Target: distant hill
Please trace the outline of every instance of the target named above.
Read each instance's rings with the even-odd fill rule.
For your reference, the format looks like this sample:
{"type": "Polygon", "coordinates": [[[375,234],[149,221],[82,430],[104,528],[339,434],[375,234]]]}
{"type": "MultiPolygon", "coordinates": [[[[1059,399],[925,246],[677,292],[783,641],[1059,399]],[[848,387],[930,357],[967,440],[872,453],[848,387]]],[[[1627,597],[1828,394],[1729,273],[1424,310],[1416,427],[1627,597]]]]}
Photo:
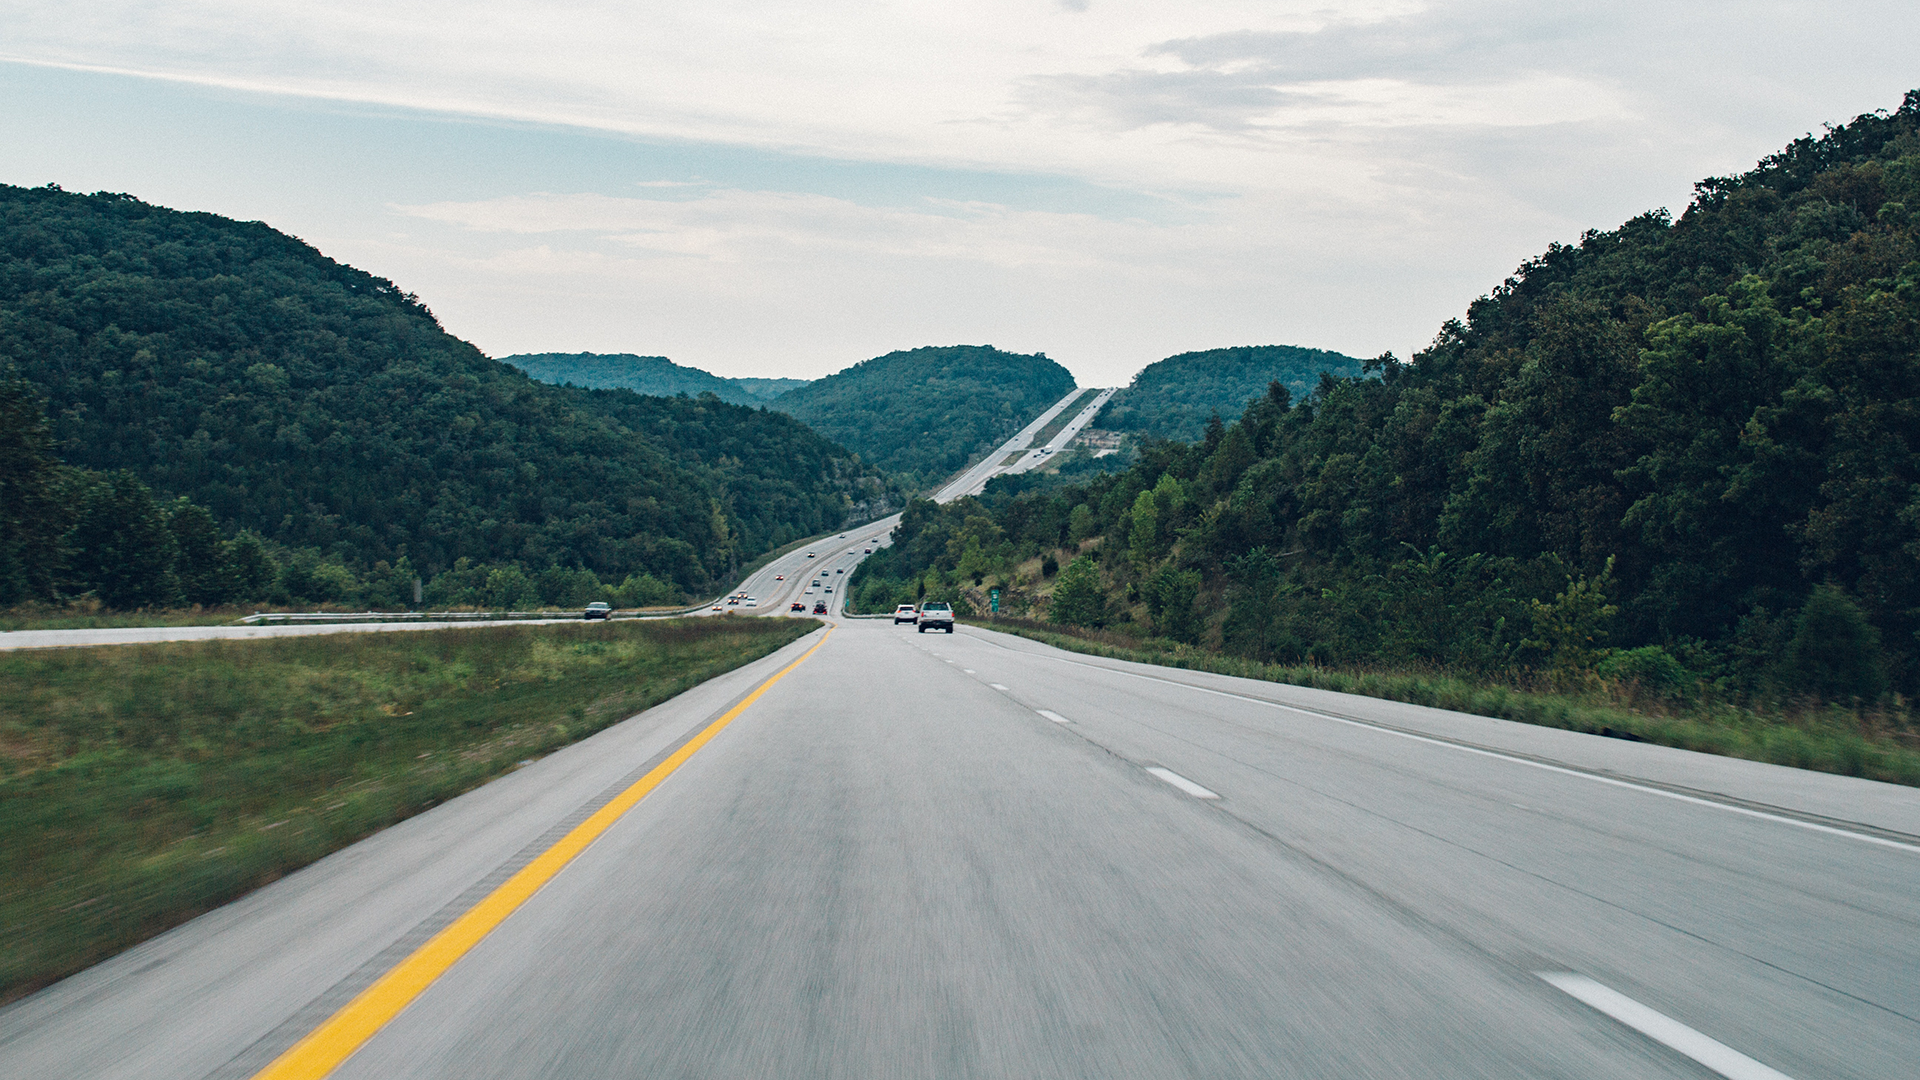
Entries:
{"type": "Polygon", "coordinates": [[[1151,364],[1137,374],[1131,384],[1114,395],[1093,426],[1188,442],[1201,436],[1210,417],[1216,413],[1229,422],[1239,416],[1250,399],[1265,395],[1270,382],[1279,381],[1298,400],[1314,390],[1323,371],[1337,378],[1360,375],[1362,361],[1335,352],[1292,346],[1251,346],[1183,353],[1151,364]]]}
{"type": "Polygon", "coordinates": [[[770,405],[806,422],[816,430],[862,455],[867,461],[894,472],[909,474],[923,485],[942,479],[1017,431],[1074,387],[1072,374],[1043,354],[1014,354],[988,346],[959,345],[898,351],[869,360],[785,393],[770,405]]]}
{"type": "Polygon", "coordinates": [[[735,378],[733,381],[749,394],[761,401],[770,401],[794,389],[808,384],[810,380],[791,378],[735,378]]]}
{"type": "Polygon", "coordinates": [[[61,456],[74,467],[128,471],[162,497],[185,496],[211,511],[223,532],[246,528],[287,547],[314,549],[359,568],[406,558],[421,573],[441,570],[460,560],[544,568],[582,566],[608,578],[647,571],[685,591],[702,591],[746,559],[799,537],[841,526],[855,507],[886,501],[877,472],[789,416],[715,401],[552,386],[532,380],[445,332],[415,296],[262,224],[152,206],[128,196],[0,186],[0,380],[22,376],[44,403],[61,456]]]}
{"type": "Polygon", "coordinates": [[[570,353],[514,354],[499,359],[546,383],[596,389],[629,389],[645,395],[670,396],[685,394],[693,398],[709,391],[730,404],[763,405],[783,393],[807,382],[799,379],[728,379],[697,368],[680,365],[665,357],[598,353],[570,353]]]}

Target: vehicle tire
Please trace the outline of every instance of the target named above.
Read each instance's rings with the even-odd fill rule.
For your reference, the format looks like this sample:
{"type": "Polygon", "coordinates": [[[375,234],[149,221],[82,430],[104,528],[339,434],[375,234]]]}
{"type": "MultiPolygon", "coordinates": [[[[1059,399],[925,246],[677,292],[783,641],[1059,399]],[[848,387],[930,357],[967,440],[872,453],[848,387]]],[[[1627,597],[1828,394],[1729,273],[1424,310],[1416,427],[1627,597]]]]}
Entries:
{"type": "Polygon", "coordinates": [[[916,626],[916,631],[919,633],[924,633],[926,627],[916,626]]]}
{"type": "Polygon", "coordinates": [[[954,632],[954,628],[951,626],[946,627],[946,632],[950,635],[954,632]]]}

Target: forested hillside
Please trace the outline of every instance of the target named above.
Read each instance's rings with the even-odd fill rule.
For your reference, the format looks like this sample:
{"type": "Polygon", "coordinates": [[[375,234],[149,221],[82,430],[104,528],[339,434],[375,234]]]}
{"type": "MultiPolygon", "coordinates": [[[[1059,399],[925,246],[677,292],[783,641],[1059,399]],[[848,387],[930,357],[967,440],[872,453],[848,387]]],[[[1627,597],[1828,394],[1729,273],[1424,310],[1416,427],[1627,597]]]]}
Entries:
{"type": "Polygon", "coordinates": [[[1795,142],[1744,175],[1705,180],[1678,221],[1659,211],[1548,250],[1476,303],[1410,362],[1369,361],[1379,378],[1333,380],[1302,400],[1277,383],[1236,421],[1192,443],[1151,446],[1129,473],[999,503],[911,508],[895,549],[861,578],[863,604],[933,589],[958,595],[988,577],[1009,582],[1011,604],[1067,622],[1115,625],[1262,658],[1610,675],[1680,691],[1696,684],[1842,700],[1920,691],[1920,298],[1920,90],[1901,106],[1795,142]],[[1062,569],[1046,577],[1021,568],[1038,555],[1062,569]]]}
{"type": "Polygon", "coordinates": [[[1361,361],[1336,352],[1292,346],[1252,346],[1182,353],[1148,365],[1112,397],[1092,426],[1142,435],[1151,438],[1189,440],[1200,438],[1211,416],[1237,417],[1250,401],[1265,394],[1269,384],[1277,381],[1296,397],[1306,397],[1317,385],[1323,372],[1340,378],[1361,375],[1361,361]]]}
{"type": "Polygon", "coordinates": [[[777,379],[736,380],[717,376],[700,369],[677,364],[664,357],[627,354],[563,353],[513,354],[499,359],[542,382],[596,389],[628,389],[644,395],[665,396],[685,395],[694,397],[711,392],[727,404],[762,405],[789,389],[804,384],[805,380],[777,379]]]}
{"type": "MultiPolygon", "coordinates": [[[[613,581],[644,572],[682,592],[704,590],[741,560],[795,538],[838,526],[864,506],[878,512],[889,495],[877,474],[789,416],[702,399],[644,397],[627,391],[566,389],[535,382],[446,333],[415,297],[262,224],[153,207],[128,196],[0,187],[0,376],[25,379],[5,400],[8,485],[51,455],[112,480],[106,487],[129,499],[148,490],[163,503],[181,496],[209,512],[221,533],[248,532],[285,551],[305,551],[358,575],[402,562],[425,576],[459,566],[511,565],[526,574],[577,568],[613,581]],[[51,420],[51,442],[38,446],[36,397],[51,420]]],[[[46,526],[13,516],[0,543],[18,565],[59,548],[64,570],[13,573],[36,596],[73,577],[77,532],[45,539],[46,526]]],[[[47,475],[37,482],[47,491],[78,481],[47,475]]],[[[55,508],[77,512],[69,498],[45,496],[55,508]]]]}
{"type": "Polygon", "coordinates": [[[1015,433],[1075,386],[1070,372],[1042,354],[1012,354],[987,346],[949,346],[897,351],[858,364],[782,395],[770,406],[791,414],[870,461],[890,471],[912,475],[923,486],[941,480],[1015,433]]]}

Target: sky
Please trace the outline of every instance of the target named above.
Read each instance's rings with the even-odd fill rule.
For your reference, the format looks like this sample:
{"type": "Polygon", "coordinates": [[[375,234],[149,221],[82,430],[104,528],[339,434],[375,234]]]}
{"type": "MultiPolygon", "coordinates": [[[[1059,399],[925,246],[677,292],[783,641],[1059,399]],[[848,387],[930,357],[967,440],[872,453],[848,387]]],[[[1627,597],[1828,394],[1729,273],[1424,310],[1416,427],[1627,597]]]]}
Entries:
{"type": "Polygon", "coordinates": [[[1404,359],[1533,254],[1654,208],[1684,209],[1695,180],[1742,171],[1798,136],[1898,102],[1920,83],[1920,3],[1657,2],[1113,0],[815,0],[811,3],[282,0],[0,0],[0,183],[126,192],[157,204],[266,222],[421,296],[447,329],[490,353],[598,351],[662,355],[727,376],[814,378],[897,348],[964,343],[1048,354],[1086,385],[1122,385],[1145,364],[1185,350],[1285,343],[1404,359]]]}

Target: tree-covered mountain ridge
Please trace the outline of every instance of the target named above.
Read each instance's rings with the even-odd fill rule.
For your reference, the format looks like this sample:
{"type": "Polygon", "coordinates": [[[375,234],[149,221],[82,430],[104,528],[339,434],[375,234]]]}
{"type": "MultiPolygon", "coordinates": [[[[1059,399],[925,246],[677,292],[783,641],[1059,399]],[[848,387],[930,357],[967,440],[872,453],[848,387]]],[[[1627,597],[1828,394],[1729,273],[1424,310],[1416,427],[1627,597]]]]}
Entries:
{"type": "Polygon", "coordinates": [[[787,391],[806,384],[808,380],[780,378],[729,378],[677,363],[665,357],[582,352],[514,354],[498,358],[541,382],[595,389],[629,389],[649,396],[697,396],[708,392],[731,404],[755,406],[768,403],[787,391]]]}
{"type": "Polygon", "coordinates": [[[1278,384],[1231,424],[1212,426],[1197,442],[1152,444],[1130,471],[1083,485],[943,508],[911,507],[897,544],[862,575],[862,605],[929,590],[955,595],[990,576],[1007,584],[1009,607],[1194,642],[1260,659],[1630,678],[1680,694],[1699,684],[1737,693],[1813,694],[1834,701],[1920,691],[1920,90],[1900,105],[1798,140],[1741,175],[1704,179],[1678,219],[1661,210],[1548,249],[1471,306],[1407,364],[1388,356],[1367,363],[1377,377],[1332,379],[1302,400],[1278,384]],[[1062,568],[1057,578],[1022,569],[1043,556],[1062,568]]]}
{"type": "Polygon", "coordinates": [[[1238,416],[1250,400],[1264,395],[1270,383],[1279,382],[1295,397],[1306,397],[1318,384],[1322,374],[1348,378],[1362,374],[1362,361],[1336,352],[1298,346],[1272,345],[1222,348],[1181,353],[1145,366],[1125,387],[1116,392],[1093,423],[1094,427],[1134,433],[1146,437],[1189,441],[1201,437],[1211,416],[1238,416]]]}
{"type": "Polygon", "coordinates": [[[1008,353],[988,345],[955,345],[894,351],[862,362],[782,394],[770,407],[793,415],[877,465],[927,486],[946,478],[1014,434],[1075,386],[1071,373],[1043,354],[1008,353]]]}
{"type": "MultiPolygon", "coordinates": [[[[359,575],[402,562],[425,575],[462,566],[510,565],[531,576],[553,568],[588,571],[613,581],[643,573],[679,592],[702,591],[759,552],[888,508],[893,495],[882,475],[788,415],[715,401],[558,387],[536,382],[447,333],[417,297],[260,223],[168,210],[125,195],[0,186],[0,378],[18,377],[50,419],[50,440],[37,452],[30,407],[0,410],[18,422],[6,468],[22,470],[52,454],[79,469],[124,474],[165,501],[180,496],[207,510],[225,533],[247,532],[284,551],[304,550],[359,575]]],[[[52,537],[15,517],[0,540],[15,566],[59,556],[71,570],[73,534],[52,537]]],[[[23,578],[39,596],[61,579],[39,574],[23,578]]]]}

